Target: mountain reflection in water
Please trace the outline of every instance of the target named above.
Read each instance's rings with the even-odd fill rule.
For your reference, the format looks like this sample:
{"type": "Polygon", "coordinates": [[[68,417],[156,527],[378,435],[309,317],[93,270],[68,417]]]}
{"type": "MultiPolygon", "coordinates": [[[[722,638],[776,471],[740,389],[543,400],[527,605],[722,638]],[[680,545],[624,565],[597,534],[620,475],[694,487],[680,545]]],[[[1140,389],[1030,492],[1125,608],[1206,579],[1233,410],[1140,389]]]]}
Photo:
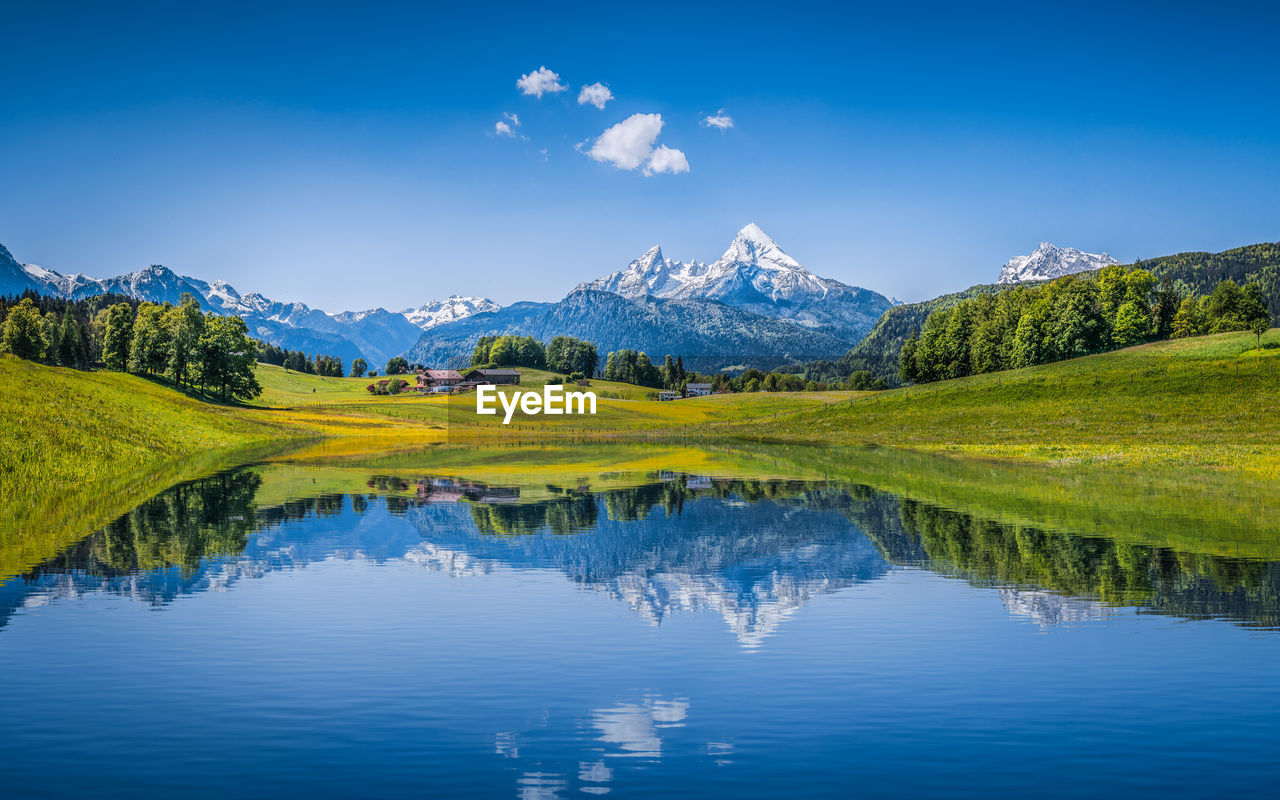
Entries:
{"type": "Polygon", "coordinates": [[[161,606],[191,592],[230,590],[238,581],[327,560],[358,558],[377,563],[406,561],[462,578],[502,569],[556,569],[572,582],[614,598],[656,625],[674,613],[708,611],[720,615],[743,647],[757,648],[789,617],[819,595],[881,578],[897,567],[922,568],[997,589],[1009,613],[1047,627],[1105,618],[1118,605],[1190,618],[1219,618],[1270,629],[1280,620],[1280,570],[1274,562],[1185,553],[1093,536],[1075,536],[990,521],[860,486],[795,481],[724,479],[676,473],[654,473],[634,487],[599,490],[546,486],[535,492],[441,476],[372,474],[360,494],[323,493],[260,506],[261,474],[249,467],[181,485],[158,495],[61,554],[0,586],[0,626],[17,610],[89,592],[106,592],[161,606]]]}

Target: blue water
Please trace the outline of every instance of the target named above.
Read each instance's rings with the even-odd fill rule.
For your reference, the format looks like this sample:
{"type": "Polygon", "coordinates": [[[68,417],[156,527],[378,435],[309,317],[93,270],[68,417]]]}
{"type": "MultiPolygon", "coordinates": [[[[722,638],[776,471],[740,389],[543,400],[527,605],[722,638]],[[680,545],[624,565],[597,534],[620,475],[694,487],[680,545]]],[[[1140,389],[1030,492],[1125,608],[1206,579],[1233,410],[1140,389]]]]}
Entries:
{"type": "MultiPolygon", "coordinates": [[[[1275,632],[1277,564],[1240,562],[1189,571],[1172,552],[1144,551],[1151,584],[1122,602],[1024,582],[931,551],[929,538],[904,520],[900,498],[853,488],[788,486],[751,496],[727,482],[663,475],[627,492],[582,492],[544,502],[471,486],[469,499],[442,480],[421,499],[370,492],[259,505],[251,470],[165,494],[41,567],[0,585],[0,777],[5,797],[653,797],[1061,797],[1273,795],[1280,777],[1280,633],[1275,632]],[[1227,566],[1246,576],[1238,585],[1214,583],[1227,566]]],[[[1043,540],[1054,551],[1106,553],[1111,542],[1053,534],[1043,540]]],[[[1077,559],[1072,573],[1089,581],[1090,561],[1077,559]]],[[[938,510],[949,523],[974,521],[938,510]]]]}

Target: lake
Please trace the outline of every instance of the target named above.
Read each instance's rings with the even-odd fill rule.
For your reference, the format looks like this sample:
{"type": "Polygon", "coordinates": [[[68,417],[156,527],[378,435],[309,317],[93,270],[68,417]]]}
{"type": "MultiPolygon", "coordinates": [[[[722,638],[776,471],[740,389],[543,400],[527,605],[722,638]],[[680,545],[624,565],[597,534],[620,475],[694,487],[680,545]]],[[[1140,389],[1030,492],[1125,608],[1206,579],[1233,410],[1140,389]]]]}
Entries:
{"type": "Polygon", "coordinates": [[[1280,777],[1280,530],[1269,488],[1137,476],[1117,482],[873,451],[796,451],[762,446],[747,452],[674,448],[534,448],[272,457],[166,488],[99,530],[69,540],[6,536],[6,547],[33,554],[0,584],[0,777],[6,797],[561,797],[1085,797],[1272,795],[1280,777]]]}

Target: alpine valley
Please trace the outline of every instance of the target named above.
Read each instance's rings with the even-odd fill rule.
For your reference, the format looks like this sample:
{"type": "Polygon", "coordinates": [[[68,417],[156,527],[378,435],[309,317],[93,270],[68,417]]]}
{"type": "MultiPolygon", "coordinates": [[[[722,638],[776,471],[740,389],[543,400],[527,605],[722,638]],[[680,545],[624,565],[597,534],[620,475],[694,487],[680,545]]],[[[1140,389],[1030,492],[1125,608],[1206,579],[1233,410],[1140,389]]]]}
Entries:
{"type": "Polygon", "coordinates": [[[483,313],[426,331],[405,356],[411,361],[432,365],[458,364],[468,358],[477,340],[487,333],[529,335],[544,339],[567,334],[595,342],[601,353],[630,347],[653,355],[680,354],[699,370],[712,370],[745,365],[767,367],[789,362],[837,357],[862,338],[893,302],[881,294],[814,275],[787,254],[758,225],[749,224],[738,232],[723,255],[712,263],[668,260],[656,245],[626,267],[603,278],[579,284],[567,297],[557,303],[519,303],[492,313],[483,313]]]}
{"type": "Polygon", "coordinates": [[[701,369],[778,364],[838,357],[862,338],[894,303],[881,294],[815,275],[790,257],[758,226],[751,223],[738,232],[723,255],[712,263],[668,260],[656,246],[618,272],[580,285],[559,302],[519,302],[505,308],[485,298],[456,296],[397,312],[379,308],[330,314],[298,302],[276,302],[257,293],[241,294],[225,281],[208,282],[155,265],[115,278],[97,279],[79,274],[67,275],[35,265],[18,263],[0,244],[0,296],[28,291],[73,299],[112,292],[151,302],[177,302],[183,293],[193,294],[207,311],[244,317],[254,337],[284,348],[336,356],[349,363],[359,356],[378,368],[396,354],[427,366],[456,366],[467,361],[478,338],[488,334],[532,335],[545,340],[564,334],[594,341],[602,353],[629,347],[653,354],[680,354],[701,369]]]}

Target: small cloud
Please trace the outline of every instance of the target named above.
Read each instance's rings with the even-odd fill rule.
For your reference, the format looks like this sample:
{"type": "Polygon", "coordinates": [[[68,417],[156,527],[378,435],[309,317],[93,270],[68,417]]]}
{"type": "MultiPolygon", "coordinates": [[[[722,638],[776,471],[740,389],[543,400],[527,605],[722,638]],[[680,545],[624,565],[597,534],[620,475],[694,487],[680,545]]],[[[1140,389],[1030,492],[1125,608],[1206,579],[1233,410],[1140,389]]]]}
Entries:
{"type": "Polygon", "coordinates": [[[703,118],[702,123],[704,126],[717,128],[723,130],[734,127],[734,120],[721,109],[714,115],[710,115],[703,118]]]}
{"type": "Polygon", "coordinates": [[[598,82],[589,85],[583,86],[580,91],[577,101],[579,105],[589,104],[593,105],[597,108],[603,110],[605,106],[610,100],[615,99],[609,88],[598,82]]]}
{"type": "Polygon", "coordinates": [[[610,163],[620,169],[633,170],[641,166],[649,156],[664,123],[660,114],[647,114],[637,113],[605,130],[588,151],[588,155],[594,160],[610,163]]]}
{"type": "Polygon", "coordinates": [[[517,135],[515,129],[519,127],[521,123],[517,115],[513,113],[504,113],[505,121],[501,120],[495,123],[494,129],[496,135],[505,136],[511,138],[519,138],[527,140],[527,137],[517,135]]]}
{"type": "Polygon", "coordinates": [[[607,129],[599,136],[586,153],[593,160],[612,164],[619,169],[630,171],[643,168],[643,174],[647,176],[663,173],[689,172],[689,165],[686,157],[681,151],[663,146],[654,146],[664,124],[661,115],[656,113],[644,114],[635,114],[607,129]]]}
{"type": "Polygon", "coordinates": [[[685,154],[679,150],[661,145],[654,149],[645,166],[644,171],[645,176],[665,173],[676,174],[689,171],[689,165],[685,154]]]}
{"type": "Polygon", "coordinates": [[[516,82],[517,88],[525,95],[530,95],[539,98],[548,93],[557,93],[565,91],[568,87],[560,83],[560,76],[542,65],[539,69],[522,76],[516,82]]]}

